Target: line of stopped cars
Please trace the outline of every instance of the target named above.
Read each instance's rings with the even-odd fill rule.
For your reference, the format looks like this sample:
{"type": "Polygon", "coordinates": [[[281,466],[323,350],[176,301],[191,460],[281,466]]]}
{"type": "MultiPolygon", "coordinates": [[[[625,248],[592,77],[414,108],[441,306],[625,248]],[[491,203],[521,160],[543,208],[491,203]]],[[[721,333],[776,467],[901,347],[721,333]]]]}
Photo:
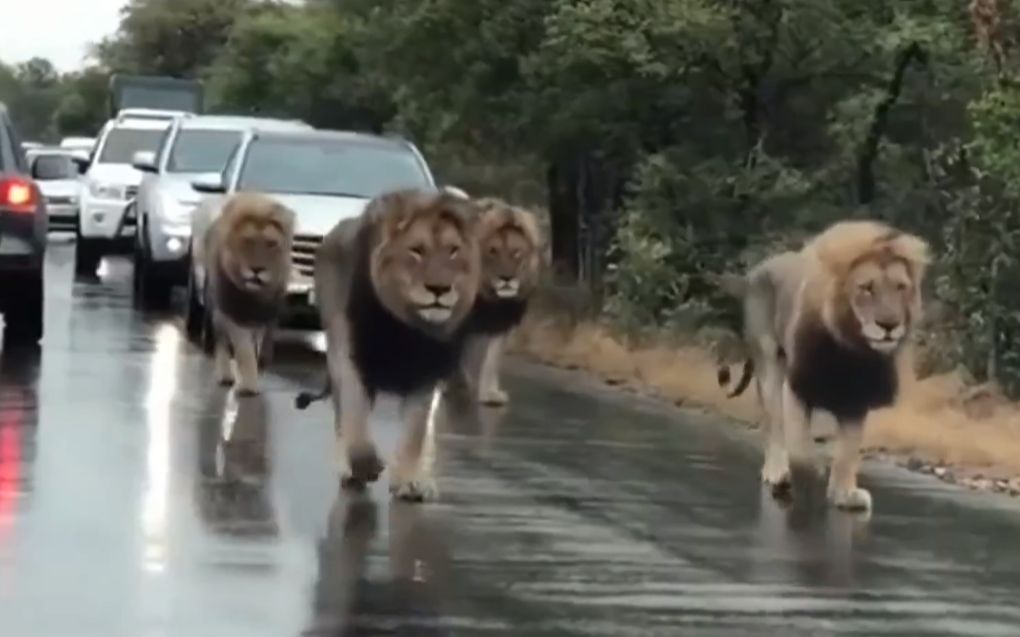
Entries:
{"type": "Polygon", "coordinates": [[[95,138],[67,138],[55,147],[20,141],[2,103],[0,106],[0,308],[5,318],[4,344],[38,344],[43,335],[43,267],[48,231],[73,232],[76,244],[74,265],[76,277],[95,277],[105,255],[131,255],[133,262],[133,299],[141,309],[166,309],[170,304],[174,287],[186,290],[186,320],[188,335],[211,351],[213,330],[205,309],[205,274],[192,249],[193,237],[201,237],[230,194],[252,190],[274,197],[296,213],[292,276],[281,328],[318,329],[318,317],[314,307],[313,274],[315,253],[324,236],[341,220],[359,215],[372,198],[389,190],[438,187],[425,158],[411,142],[397,137],[317,129],[301,121],[256,117],[200,114],[144,108],[124,108],[106,123],[95,138]]]}
{"type": "MultiPolygon", "coordinates": [[[[250,117],[148,111],[140,115],[135,108],[109,124],[97,141],[93,162],[86,174],[87,194],[83,196],[77,233],[76,272],[80,275],[93,275],[102,255],[128,252],[133,258],[133,297],[138,308],[163,309],[170,305],[175,287],[186,291],[186,328],[189,336],[211,354],[214,339],[210,313],[206,311],[206,274],[194,244],[201,239],[229,196],[238,192],[259,192],[275,199],[296,213],[291,276],[281,328],[318,330],[319,320],[315,305],[313,279],[315,254],[324,237],[340,220],[359,215],[371,199],[385,192],[408,188],[436,189],[437,185],[427,162],[412,142],[396,137],[317,129],[301,121],[250,117]]],[[[456,187],[449,190],[467,196],[456,187]]]]}

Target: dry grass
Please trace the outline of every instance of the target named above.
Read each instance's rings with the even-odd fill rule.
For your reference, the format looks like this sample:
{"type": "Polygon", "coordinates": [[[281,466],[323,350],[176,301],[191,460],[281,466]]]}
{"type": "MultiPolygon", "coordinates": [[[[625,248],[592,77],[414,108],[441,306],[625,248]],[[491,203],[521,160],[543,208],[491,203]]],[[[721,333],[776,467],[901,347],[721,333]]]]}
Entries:
{"type": "MultiPolygon", "coordinates": [[[[952,464],[971,471],[999,477],[1020,476],[1020,405],[1006,401],[990,387],[966,387],[958,374],[943,374],[918,380],[908,359],[905,364],[903,390],[897,406],[874,413],[867,426],[867,445],[873,449],[913,456],[931,464],[952,464]]],[[[557,367],[586,370],[610,383],[657,395],[682,404],[710,408],[740,420],[753,422],[760,418],[754,392],[751,388],[739,398],[729,399],[717,384],[715,357],[700,347],[635,346],[606,327],[584,322],[572,326],[547,318],[530,316],[511,341],[515,351],[557,367]]]]}

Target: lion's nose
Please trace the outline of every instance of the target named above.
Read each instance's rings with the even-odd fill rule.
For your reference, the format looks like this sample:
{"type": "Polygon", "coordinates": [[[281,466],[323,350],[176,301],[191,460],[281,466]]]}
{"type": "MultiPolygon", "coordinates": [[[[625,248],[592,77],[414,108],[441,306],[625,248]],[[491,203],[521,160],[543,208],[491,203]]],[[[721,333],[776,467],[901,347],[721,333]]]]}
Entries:
{"type": "Polygon", "coordinates": [[[887,332],[893,331],[898,325],[898,323],[894,321],[884,320],[876,320],[876,324],[887,332]]]}
{"type": "Polygon", "coordinates": [[[437,284],[428,284],[424,287],[437,298],[442,296],[448,293],[451,289],[451,285],[437,284]]]}

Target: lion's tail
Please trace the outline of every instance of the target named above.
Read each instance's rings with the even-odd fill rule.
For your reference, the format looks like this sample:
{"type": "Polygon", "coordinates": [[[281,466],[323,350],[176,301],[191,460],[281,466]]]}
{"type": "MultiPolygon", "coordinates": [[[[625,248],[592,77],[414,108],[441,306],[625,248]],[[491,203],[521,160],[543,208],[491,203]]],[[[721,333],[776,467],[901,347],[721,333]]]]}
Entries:
{"type": "Polygon", "coordinates": [[[295,407],[299,410],[304,410],[313,403],[323,400],[331,395],[331,384],[328,374],[323,387],[318,393],[314,393],[306,391],[299,393],[295,399],[295,407]]]}
{"type": "MultiPolygon", "coordinates": [[[[734,388],[727,396],[731,398],[739,396],[747,389],[753,377],[754,371],[754,359],[749,357],[744,362],[741,376],[737,384],[734,388]]],[[[729,366],[723,366],[718,369],[717,376],[718,383],[720,387],[725,387],[730,383],[731,377],[729,366]]]]}

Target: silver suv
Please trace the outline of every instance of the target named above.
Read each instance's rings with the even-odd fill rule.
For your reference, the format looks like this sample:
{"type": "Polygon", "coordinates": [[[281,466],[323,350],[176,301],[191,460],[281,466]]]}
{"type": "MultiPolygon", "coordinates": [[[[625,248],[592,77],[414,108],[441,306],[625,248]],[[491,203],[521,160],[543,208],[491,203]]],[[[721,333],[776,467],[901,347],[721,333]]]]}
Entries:
{"type": "Polygon", "coordinates": [[[40,189],[29,173],[29,169],[23,150],[4,105],[0,102],[0,309],[4,316],[4,349],[14,346],[36,346],[43,336],[43,274],[48,222],[45,202],[40,189]]]}
{"type": "MultiPolygon", "coordinates": [[[[320,328],[313,288],[315,254],[325,235],[341,220],[359,215],[372,198],[384,192],[407,188],[433,189],[436,185],[425,159],[413,144],[405,140],[351,132],[315,130],[301,131],[250,130],[223,170],[196,177],[192,183],[195,189],[208,195],[192,213],[193,238],[201,237],[219,214],[226,196],[241,191],[264,192],[292,209],[297,216],[292,257],[292,277],[288,288],[286,309],[280,327],[313,330],[320,328]]],[[[189,337],[211,352],[211,316],[205,310],[205,273],[201,242],[192,240],[185,325],[189,337]]]]}
{"type": "Polygon", "coordinates": [[[132,166],[143,173],[132,216],[138,220],[134,244],[134,298],[142,308],[163,307],[169,305],[173,285],[183,285],[187,282],[186,253],[191,234],[190,213],[202,197],[191,188],[191,180],[202,174],[222,171],[231,155],[242,141],[244,132],[253,126],[266,130],[310,130],[311,126],[302,122],[235,116],[201,115],[186,115],[173,122],[155,151],[139,151],[132,159],[132,166]]]}

